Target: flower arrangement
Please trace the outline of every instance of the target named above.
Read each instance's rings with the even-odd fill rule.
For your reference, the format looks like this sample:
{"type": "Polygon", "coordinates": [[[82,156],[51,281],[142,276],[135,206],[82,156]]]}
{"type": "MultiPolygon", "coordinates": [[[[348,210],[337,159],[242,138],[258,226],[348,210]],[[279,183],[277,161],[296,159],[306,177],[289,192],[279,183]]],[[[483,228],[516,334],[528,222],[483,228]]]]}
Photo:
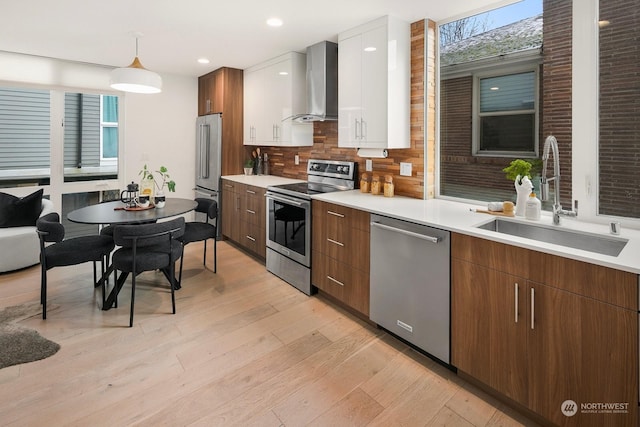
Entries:
{"type": "Polygon", "coordinates": [[[156,180],[152,171],[148,169],[146,163],[141,171],[140,169],[139,175],[142,175],[142,179],[145,180],[146,179],[154,181],[155,184],[159,192],[162,192],[165,186],[168,188],[169,192],[175,192],[175,188],[176,184],[174,180],[170,180],[170,176],[168,170],[165,166],[161,166],[158,170],[154,172],[162,178],[161,184],[158,184],[158,180],[156,180]]]}

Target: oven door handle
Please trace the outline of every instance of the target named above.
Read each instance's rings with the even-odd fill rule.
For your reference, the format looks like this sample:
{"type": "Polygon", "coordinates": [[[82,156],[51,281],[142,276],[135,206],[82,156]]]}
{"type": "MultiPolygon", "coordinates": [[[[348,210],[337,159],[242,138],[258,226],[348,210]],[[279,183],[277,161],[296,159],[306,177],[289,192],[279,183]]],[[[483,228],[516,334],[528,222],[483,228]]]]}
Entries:
{"type": "Polygon", "coordinates": [[[272,193],[266,193],[265,196],[270,198],[276,201],[278,201],[291,204],[297,206],[302,206],[307,202],[300,202],[294,199],[279,195],[276,195],[272,193]]]}

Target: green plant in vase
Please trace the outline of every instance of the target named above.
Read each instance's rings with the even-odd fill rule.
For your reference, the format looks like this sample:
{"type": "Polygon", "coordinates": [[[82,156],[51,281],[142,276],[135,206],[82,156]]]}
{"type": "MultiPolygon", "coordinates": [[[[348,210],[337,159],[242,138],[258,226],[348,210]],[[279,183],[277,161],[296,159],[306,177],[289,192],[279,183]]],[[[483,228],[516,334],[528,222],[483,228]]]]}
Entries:
{"type": "Polygon", "coordinates": [[[169,192],[175,192],[175,188],[176,184],[175,181],[171,180],[168,170],[165,166],[161,166],[158,170],[155,171],[156,176],[145,164],[143,168],[139,173],[142,177],[142,181],[145,182],[152,181],[158,190],[154,199],[156,208],[163,208],[166,202],[166,198],[164,191],[165,186],[167,187],[169,192]],[[157,175],[162,179],[155,179],[157,175]]]}
{"type": "Polygon", "coordinates": [[[531,171],[534,165],[530,162],[522,159],[516,159],[511,162],[509,166],[503,169],[507,179],[514,182],[515,189],[517,194],[515,214],[517,216],[524,216],[526,201],[534,188],[531,179],[531,171]]]}
{"type": "Polygon", "coordinates": [[[253,174],[254,160],[252,159],[247,159],[245,162],[244,167],[244,171],[245,175],[251,175],[253,174]]]}

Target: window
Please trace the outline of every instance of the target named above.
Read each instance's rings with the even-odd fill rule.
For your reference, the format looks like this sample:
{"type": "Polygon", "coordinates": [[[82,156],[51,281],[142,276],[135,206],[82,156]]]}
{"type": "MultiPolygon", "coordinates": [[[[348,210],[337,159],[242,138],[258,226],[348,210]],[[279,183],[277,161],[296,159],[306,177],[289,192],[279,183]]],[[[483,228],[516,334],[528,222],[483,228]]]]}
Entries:
{"type": "Polygon", "coordinates": [[[115,179],[117,175],[119,130],[118,121],[118,96],[85,93],[65,92],[64,97],[64,105],[65,116],[64,123],[64,161],[65,169],[64,178],[65,182],[71,182],[107,179],[115,179]]]}
{"type": "MultiPolygon", "coordinates": [[[[542,91],[547,73],[557,74],[564,80],[567,75],[558,73],[554,67],[569,71],[569,90],[571,85],[570,67],[571,59],[571,44],[566,42],[566,37],[571,38],[571,1],[524,0],[486,13],[457,20],[439,27],[439,109],[440,113],[439,136],[438,191],[440,196],[483,201],[515,200],[514,181],[508,181],[503,170],[514,158],[525,158],[538,165],[539,143],[544,130],[545,119],[567,118],[566,112],[545,114],[550,106],[568,106],[570,119],[571,102],[564,99],[565,90],[554,92],[553,102],[545,103],[542,91]],[[568,56],[561,50],[556,52],[553,37],[547,40],[548,28],[561,30],[560,46],[569,48],[568,56]],[[559,13],[554,9],[568,4],[570,8],[559,13]],[[549,14],[543,7],[551,6],[549,14]]],[[[562,142],[570,145],[570,139],[561,138],[562,142]]],[[[570,180],[566,179],[562,186],[570,185],[570,180]]],[[[560,156],[570,163],[570,156],[560,156]]],[[[534,187],[540,181],[533,178],[534,187]]]]}
{"type": "Polygon", "coordinates": [[[474,154],[478,155],[536,157],[538,136],[537,123],[537,74],[535,70],[520,73],[487,77],[475,77],[476,94],[474,109],[474,154]]]}
{"type": "Polygon", "coordinates": [[[117,162],[118,148],[118,97],[116,96],[101,95],[101,153],[101,164],[104,164],[117,162]]]}
{"type": "Polygon", "coordinates": [[[22,88],[0,87],[0,187],[12,187],[25,184],[44,185],[49,184],[50,172],[50,145],[51,99],[49,90],[37,90],[22,88]]]}
{"type": "Polygon", "coordinates": [[[638,76],[640,69],[640,53],[637,46],[640,41],[640,0],[622,0],[608,1],[600,0],[599,11],[599,83],[598,182],[598,214],[634,218],[640,218],[640,176],[638,172],[640,168],[640,80],[638,76]]]}

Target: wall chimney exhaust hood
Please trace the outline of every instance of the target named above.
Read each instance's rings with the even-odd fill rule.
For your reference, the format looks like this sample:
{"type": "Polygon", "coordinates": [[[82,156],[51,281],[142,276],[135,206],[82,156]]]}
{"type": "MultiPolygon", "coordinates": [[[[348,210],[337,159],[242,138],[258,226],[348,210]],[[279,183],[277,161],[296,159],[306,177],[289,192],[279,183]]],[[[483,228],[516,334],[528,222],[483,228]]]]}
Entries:
{"type": "Polygon", "coordinates": [[[303,123],[316,121],[337,120],[338,114],[338,44],[327,41],[322,41],[306,48],[306,77],[307,109],[307,113],[297,115],[292,118],[294,121],[303,123]]]}

